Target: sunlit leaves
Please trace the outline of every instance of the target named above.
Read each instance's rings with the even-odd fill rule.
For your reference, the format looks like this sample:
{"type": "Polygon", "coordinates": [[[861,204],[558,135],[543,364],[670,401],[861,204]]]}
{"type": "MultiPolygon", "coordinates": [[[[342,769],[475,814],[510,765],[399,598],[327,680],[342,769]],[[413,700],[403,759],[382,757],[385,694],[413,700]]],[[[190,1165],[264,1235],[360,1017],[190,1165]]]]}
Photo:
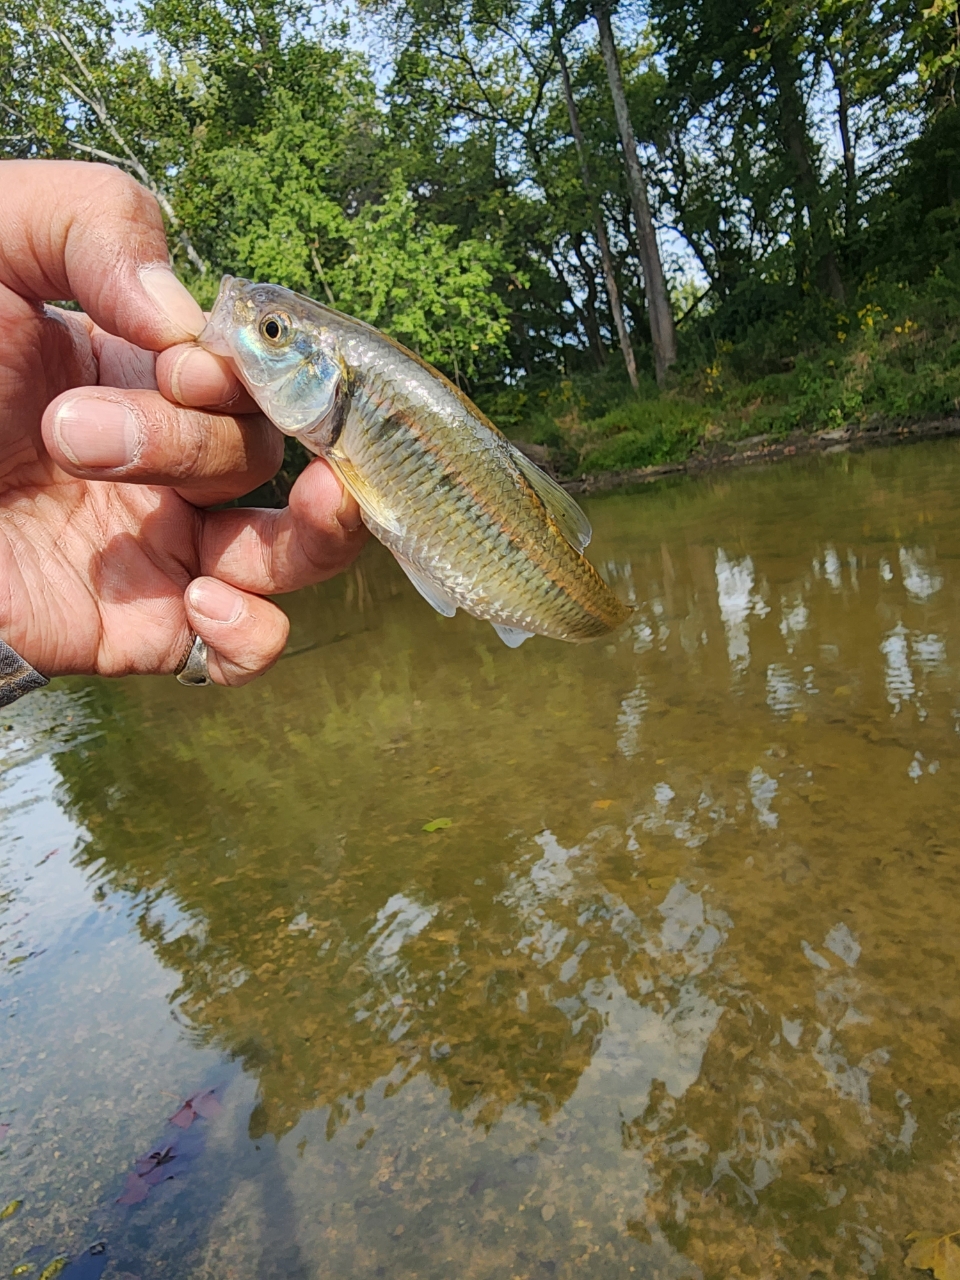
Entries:
{"type": "Polygon", "coordinates": [[[955,102],[955,86],[960,63],[960,7],[957,0],[932,0],[928,6],[920,6],[920,15],[915,21],[911,34],[921,47],[918,66],[920,82],[943,102],[955,102]]]}
{"type": "Polygon", "coordinates": [[[351,253],[331,274],[333,291],[339,307],[383,329],[433,363],[472,375],[480,349],[502,349],[507,329],[507,307],[491,289],[494,273],[507,267],[500,246],[487,239],[454,240],[454,228],[417,217],[416,207],[398,170],[382,203],[368,207],[350,224],[351,253]]]}
{"type": "Polygon", "coordinates": [[[37,1280],[53,1280],[61,1275],[69,1264],[69,1259],[66,1255],[61,1255],[56,1257],[43,1269],[37,1280]]]}

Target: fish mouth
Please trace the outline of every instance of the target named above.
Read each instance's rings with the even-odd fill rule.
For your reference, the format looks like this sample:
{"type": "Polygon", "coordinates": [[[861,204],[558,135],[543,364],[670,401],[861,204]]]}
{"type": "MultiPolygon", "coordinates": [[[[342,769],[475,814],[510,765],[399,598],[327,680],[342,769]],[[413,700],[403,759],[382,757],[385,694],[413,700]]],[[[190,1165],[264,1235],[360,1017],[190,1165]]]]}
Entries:
{"type": "Polygon", "coordinates": [[[198,336],[197,341],[198,345],[214,354],[228,357],[233,355],[233,348],[228,335],[236,326],[237,319],[236,312],[239,299],[245,289],[250,287],[250,282],[230,275],[224,275],[221,280],[217,297],[204,328],[198,336]]]}

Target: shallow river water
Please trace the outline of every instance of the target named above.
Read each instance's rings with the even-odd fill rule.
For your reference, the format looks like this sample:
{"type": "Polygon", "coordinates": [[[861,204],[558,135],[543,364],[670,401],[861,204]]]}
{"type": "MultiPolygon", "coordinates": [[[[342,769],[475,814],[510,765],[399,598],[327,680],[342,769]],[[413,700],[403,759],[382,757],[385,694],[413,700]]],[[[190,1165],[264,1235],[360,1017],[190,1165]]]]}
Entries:
{"type": "Polygon", "coordinates": [[[591,503],[593,561],[638,611],[610,642],[576,647],[538,639],[510,652],[484,623],[436,616],[374,544],[347,576],[290,600],[291,650],[266,679],[241,691],[186,690],[169,680],[60,681],[0,715],[0,1210],[0,1275],[39,1275],[57,1256],[72,1259],[64,1280],[147,1277],[528,1280],[574,1277],[901,1276],[910,1231],[960,1231],[960,736],[960,445],[947,442],[678,482],[591,503]]]}

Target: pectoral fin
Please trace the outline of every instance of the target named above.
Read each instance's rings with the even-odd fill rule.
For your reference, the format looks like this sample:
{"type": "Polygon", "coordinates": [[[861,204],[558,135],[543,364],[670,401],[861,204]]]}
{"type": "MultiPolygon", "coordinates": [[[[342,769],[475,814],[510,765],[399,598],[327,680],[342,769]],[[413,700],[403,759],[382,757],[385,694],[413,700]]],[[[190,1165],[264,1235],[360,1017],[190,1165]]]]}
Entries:
{"type": "Polygon", "coordinates": [[[379,529],[399,537],[401,528],[393,513],[387,510],[381,498],[358,471],[349,460],[334,453],[325,455],[327,461],[339,477],[345,487],[354,497],[359,505],[366,525],[378,537],[379,529]]]}
{"type": "Polygon", "coordinates": [[[446,617],[453,617],[457,611],[457,605],[449,595],[438,585],[424,575],[422,571],[415,567],[405,558],[394,552],[394,556],[408,578],[417,590],[437,612],[446,617]]]}
{"type": "Polygon", "coordinates": [[[531,637],[534,633],[527,632],[521,629],[501,625],[493,623],[494,629],[502,641],[510,648],[517,648],[527,639],[531,637]]]}
{"type": "Polygon", "coordinates": [[[585,514],[571,496],[551,477],[544,472],[515,447],[511,445],[514,461],[524,477],[544,504],[565,538],[578,552],[582,552],[590,542],[592,535],[592,528],[585,514]]]}

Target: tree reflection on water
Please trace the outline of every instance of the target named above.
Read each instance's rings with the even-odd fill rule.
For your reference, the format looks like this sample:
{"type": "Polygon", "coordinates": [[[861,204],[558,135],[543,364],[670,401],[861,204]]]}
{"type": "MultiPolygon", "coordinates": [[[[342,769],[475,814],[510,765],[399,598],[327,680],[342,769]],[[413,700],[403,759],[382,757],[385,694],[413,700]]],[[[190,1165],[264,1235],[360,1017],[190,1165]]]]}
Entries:
{"type": "Polygon", "coordinates": [[[956,750],[958,598],[954,444],[672,486],[594,505],[596,560],[618,591],[638,604],[633,623],[609,643],[574,649],[538,640],[510,653],[480,623],[434,617],[376,547],[350,576],[293,600],[293,651],[266,681],[241,691],[188,694],[161,681],[94,687],[95,743],[56,757],[71,811],[90,834],[81,860],[104,885],[134,898],[140,935],[179,978],[175,1010],[193,1036],[239,1061],[258,1082],[249,1138],[307,1133],[318,1118],[335,1157],[307,1154],[297,1228],[314,1274],[438,1275],[455,1255],[462,1276],[672,1274],[840,1274],[889,1266],[912,1228],[950,1230],[960,1134],[956,750]],[[452,825],[424,832],[442,814],[452,825]]]}

